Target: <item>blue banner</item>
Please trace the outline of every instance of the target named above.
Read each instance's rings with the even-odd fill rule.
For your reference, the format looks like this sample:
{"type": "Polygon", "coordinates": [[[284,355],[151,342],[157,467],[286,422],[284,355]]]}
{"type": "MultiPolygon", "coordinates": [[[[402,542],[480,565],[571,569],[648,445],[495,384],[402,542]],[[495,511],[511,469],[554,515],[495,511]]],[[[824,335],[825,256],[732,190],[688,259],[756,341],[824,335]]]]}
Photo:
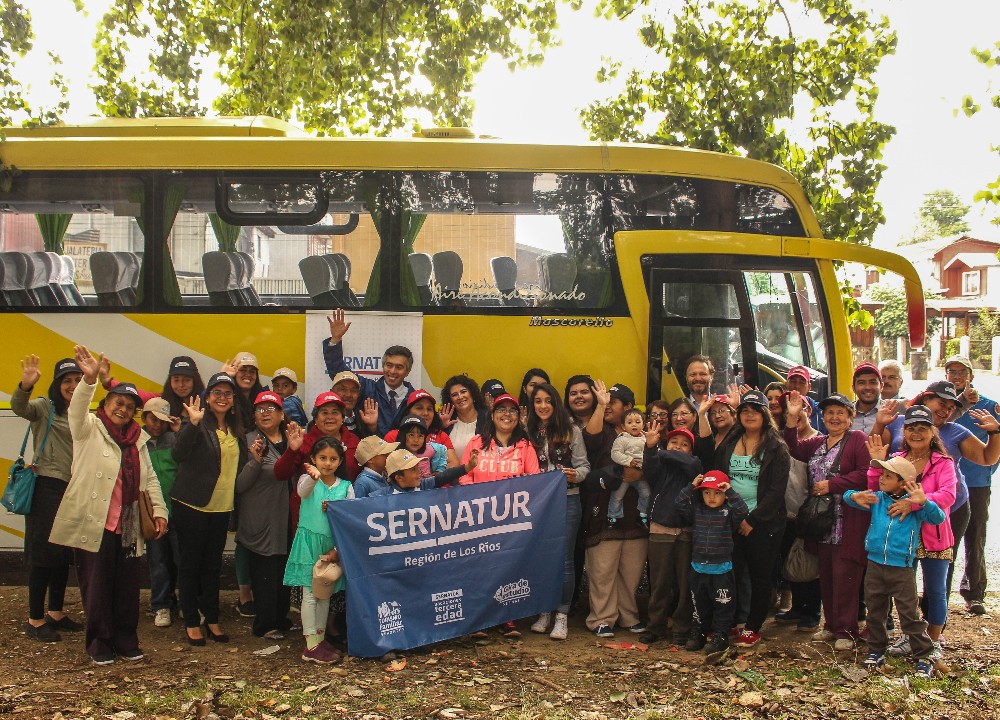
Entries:
{"type": "Polygon", "coordinates": [[[328,504],[328,515],[347,580],[348,639],[350,655],[372,657],[461,636],[505,622],[556,609],[561,597],[566,519],[566,482],[561,470],[547,473],[479,484],[374,497],[328,504]]]}

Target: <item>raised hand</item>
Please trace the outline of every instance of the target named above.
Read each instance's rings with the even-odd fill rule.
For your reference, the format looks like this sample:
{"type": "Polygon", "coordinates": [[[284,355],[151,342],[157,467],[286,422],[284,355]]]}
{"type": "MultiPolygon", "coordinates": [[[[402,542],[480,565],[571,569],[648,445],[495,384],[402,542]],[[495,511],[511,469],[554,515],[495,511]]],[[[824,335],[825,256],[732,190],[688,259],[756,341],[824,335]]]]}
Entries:
{"type": "Polygon", "coordinates": [[[647,423],[645,434],[645,442],[647,446],[651,448],[656,446],[660,439],[662,424],[659,419],[655,419],[647,423]]]}
{"type": "Polygon", "coordinates": [[[320,480],[321,476],[319,471],[316,467],[309,463],[303,463],[305,473],[315,480],[320,480]]]}
{"type": "Polygon", "coordinates": [[[286,427],[286,437],[288,450],[297,451],[302,447],[304,440],[304,430],[295,422],[291,420],[286,427]]]}
{"type": "Polygon", "coordinates": [[[466,471],[470,472],[477,467],[479,461],[480,455],[480,449],[475,448],[471,450],[469,459],[465,466],[466,471]]]}
{"type": "Polygon", "coordinates": [[[986,410],[969,410],[968,414],[976,423],[979,428],[987,432],[994,432],[1000,429],[1000,423],[993,414],[986,410]]]}
{"type": "Polygon", "coordinates": [[[75,360],[82,370],[86,384],[95,384],[99,373],[100,364],[104,357],[102,354],[95,358],[86,346],[80,345],[74,346],[75,360]]]}
{"type": "Polygon", "coordinates": [[[793,390],[788,395],[786,399],[786,409],[785,413],[786,425],[791,426],[797,425],[805,403],[800,393],[793,390]]]}
{"type": "Polygon", "coordinates": [[[201,406],[201,400],[199,395],[192,395],[188,402],[182,404],[192,425],[198,426],[205,415],[205,408],[201,406]]]}
{"type": "Polygon", "coordinates": [[[718,484],[718,489],[723,492],[726,492],[731,486],[731,484],[727,482],[722,482],[718,484]]]}
{"type": "Polygon", "coordinates": [[[182,421],[181,417],[170,416],[170,430],[176,433],[180,431],[182,425],[182,421]]]}
{"type": "Polygon", "coordinates": [[[369,428],[376,428],[378,423],[378,406],[374,399],[370,398],[366,398],[362,403],[360,408],[355,409],[362,423],[369,428]]]}
{"type": "Polygon", "coordinates": [[[611,398],[610,394],[604,382],[598,379],[594,381],[593,395],[598,406],[602,407],[606,407],[610,404],[611,398]]]}
{"type": "Polygon", "coordinates": [[[693,479],[692,484],[696,488],[700,486],[703,479],[704,479],[704,475],[703,474],[699,474],[693,479]]]}
{"type": "Polygon", "coordinates": [[[873,506],[877,501],[877,497],[875,493],[866,489],[865,491],[860,491],[852,494],[850,498],[853,502],[862,507],[869,508],[873,506]]]}
{"type": "Polygon", "coordinates": [[[890,424],[895,420],[899,413],[900,401],[892,399],[887,400],[883,400],[878,409],[876,417],[876,423],[880,424],[884,427],[890,424]]]}
{"type": "Polygon", "coordinates": [[[438,413],[443,428],[446,429],[450,427],[457,422],[453,417],[455,412],[453,404],[445,403],[442,408],[438,413]]]}
{"type": "Polygon", "coordinates": [[[927,499],[921,485],[912,480],[904,482],[904,488],[910,496],[909,499],[912,503],[922,506],[926,503],[927,499]]]}
{"type": "MultiPolygon", "coordinates": [[[[734,383],[728,385],[726,389],[727,401],[731,407],[738,407],[743,393],[750,390],[749,386],[744,385],[742,387],[734,383]]],[[[705,402],[709,402],[713,396],[709,395],[705,402]]]]}
{"type": "Polygon", "coordinates": [[[330,343],[333,345],[340,343],[342,339],[347,332],[352,323],[345,321],[345,314],[343,309],[334,309],[331,315],[327,316],[330,332],[330,343]]]}
{"type": "Polygon", "coordinates": [[[889,446],[883,443],[881,436],[877,435],[872,435],[867,438],[867,445],[871,459],[876,460],[885,460],[889,449],[889,446]]]}
{"type": "Polygon", "coordinates": [[[965,389],[962,394],[965,398],[967,403],[970,405],[974,405],[979,402],[980,397],[977,389],[970,384],[965,389]]]}
{"type": "Polygon", "coordinates": [[[21,360],[22,374],[20,384],[21,389],[27,391],[31,390],[41,377],[40,362],[40,358],[36,355],[30,355],[21,360]]]}
{"type": "Polygon", "coordinates": [[[221,364],[219,372],[223,372],[231,377],[235,377],[239,368],[240,362],[227,359],[221,364]]]}
{"type": "Polygon", "coordinates": [[[101,386],[107,389],[109,384],[112,379],[110,361],[107,357],[102,357],[100,362],[98,375],[101,386]]]}

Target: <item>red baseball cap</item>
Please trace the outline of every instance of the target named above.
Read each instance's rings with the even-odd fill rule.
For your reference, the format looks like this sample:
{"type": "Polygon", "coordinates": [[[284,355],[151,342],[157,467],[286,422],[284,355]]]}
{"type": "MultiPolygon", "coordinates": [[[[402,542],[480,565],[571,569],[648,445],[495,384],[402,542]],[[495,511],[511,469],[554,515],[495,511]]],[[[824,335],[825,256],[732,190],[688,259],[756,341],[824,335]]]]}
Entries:
{"type": "Polygon", "coordinates": [[[254,406],[266,403],[272,403],[278,406],[279,408],[282,407],[282,398],[272,391],[262,391],[257,396],[254,402],[254,406]]]}
{"type": "Polygon", "coordinates": [[[729,399],[727,395],[721,394],[717,394],[712,397],[712,404],[722,404],[729,405],[729,399]]]}
{"type": "Polygon", "coordinates": [[[808,368],[800,365],[792,367],[787,373],[786,380],[790,379],[795,375],[804,379],[808,382],[811,382],[811,376],[808,368]]]}
{"type": "Polygon", "coordinates": [[[327,404],[333,403],[338,404],[341,408],[345,408],[346,404],[338,394],[331,391],[325,391],[318,395],[315,401],[313,409],[314,411],[327,404]]]}
{"type": "Polygon", "coordinates": [[[882,382],[882,376],[880,371],[877,366],[869,362],[865,362],[860,364],[854,369],[852,379],[856,379],[859,374],[874,374],[882,382]]]}
{"type": "Polygon", "coordinates": [[[720,484],[724,483],[731,484],[730,478],[723,472],[718,470],[712,470],[704,474],[703,478],[699,486],[699,490],[710,489],[721,490],[720,484]]]}
{"type": "Polygon", "coordinates": [[[435,398],[430,393],[423,389],[419,389],[413,391],[407,396],[405,406],[410,407],[418,401],[425,399],[430,399],[434,405],[435,398]]]}
{"type": "Polygon", "coordinates": [[[686,428],[677,428],[667,433],[666,440],[668,440],[674,436],[682,436],[687,438],[693,448],[695,441],[693,433],[686,428]]]}
{"type": "Polygon", "coordinates": [[[516,407],[519,405],[517,399],[507,393],[505,393],[498,396],[494,399],[493,406],[494,408],[504,402],[508,402],[512,404],[516,407]]]}

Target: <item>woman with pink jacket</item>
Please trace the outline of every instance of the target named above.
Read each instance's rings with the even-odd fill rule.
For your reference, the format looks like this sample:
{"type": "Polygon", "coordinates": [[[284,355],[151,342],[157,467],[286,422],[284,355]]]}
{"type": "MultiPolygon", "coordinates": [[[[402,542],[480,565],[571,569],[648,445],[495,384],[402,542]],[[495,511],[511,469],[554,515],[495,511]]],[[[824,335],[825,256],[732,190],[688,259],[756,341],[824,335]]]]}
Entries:
{"type": "Polygon", "coordinates": [[[473,450],[480,450],[478,464],[458,481],[461,485],[494,481],[524,475],[536,474],[540,472],[539,462],[534,448],[520,422],[519,407],[516,399],[507,393],[496,397],[491,411],[485,420],[481,434],[475,435],[466,446],[462,458],[462,465],[468,465],[473,450]]]}
{"type": "MultiPolygon", "coordinates": [[[[940,636],[947,617],[947,574],[954,557],[954,538],[949,520],[950,511],[955,501],[958,481],[955,466],[955,460],[948,455],[933,424],[934,418],[929,408],[923,405],[914,405],[907,409],[903,421],[901,451],[893,456],[903,456],[913,464],[918,474],[918,481],[927,499],[935,502],[944,512],[946,521],[939,525],[923,523],[916,556],[923,574],[923,593],[928,631],[935,647],[931,660],[941,659],[942,654],[940,636]]],[[[884,445],[880,436],[872,435],[867,442],[872,459],[884,460],[888,454],[888,446],[884,445]]],[[[904,517],[914,508],[905,498],[895,502],[888,512],[893,517],[904,517]]],[[[899,655],[909,654],[908,640],[905,636],[889,649],[889,654],[899,655]]],[[[878,489],[879,470],[870,469],[868,473],[868,489],[878,489]]]]}

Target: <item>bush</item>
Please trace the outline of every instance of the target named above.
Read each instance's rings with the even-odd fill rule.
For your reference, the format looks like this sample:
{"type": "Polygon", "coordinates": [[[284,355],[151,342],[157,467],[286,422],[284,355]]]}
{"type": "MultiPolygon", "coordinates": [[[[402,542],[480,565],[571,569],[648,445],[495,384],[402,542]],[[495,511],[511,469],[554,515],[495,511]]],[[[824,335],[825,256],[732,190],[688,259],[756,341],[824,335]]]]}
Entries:
{"type": "Polygon", "coordinates": [[[942,363],[948,358],[960,353],[960,338],[953,338],[948,340],[947,340],[945,348],[945,355],[942,359],[942,363]]]}

